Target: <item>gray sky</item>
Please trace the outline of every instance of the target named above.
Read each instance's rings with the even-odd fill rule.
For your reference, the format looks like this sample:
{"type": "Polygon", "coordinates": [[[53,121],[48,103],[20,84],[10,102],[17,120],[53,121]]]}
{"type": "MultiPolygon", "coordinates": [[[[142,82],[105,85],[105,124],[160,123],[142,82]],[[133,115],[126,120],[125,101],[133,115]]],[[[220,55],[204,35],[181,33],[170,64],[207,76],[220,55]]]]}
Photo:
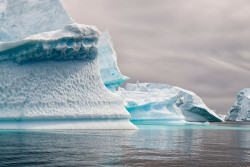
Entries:
{"type": "Polygon", "coordinates": [[[248,0],[62,0],[64,6],[73,19],[78,23],[95,25],[102,31],[108,30],[113,39],[115,49],[118,56],[118,64],[121,72],[131,78],[128,82],[134,82],[138,80],[141,82],[153,82],[170,84],[184,88],[192,91],[201,97],[208,107],[215,110],[219,113],[226,114],[235,101],[237,92],[242,89],[250,86],[250,1],[248,0]]]}

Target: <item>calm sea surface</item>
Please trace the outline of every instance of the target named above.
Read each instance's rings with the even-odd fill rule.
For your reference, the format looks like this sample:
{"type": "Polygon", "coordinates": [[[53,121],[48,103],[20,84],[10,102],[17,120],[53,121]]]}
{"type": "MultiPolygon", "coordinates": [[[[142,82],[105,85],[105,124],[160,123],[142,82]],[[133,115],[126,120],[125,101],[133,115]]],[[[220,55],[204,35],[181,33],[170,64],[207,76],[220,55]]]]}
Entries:
{"type": "Polygon", "coordinates": [[[0,166],[54,166],[108,166],[112,165],[121,166],[147,166],[151,167],[160,166],[224,166],[250,166],[250,123],[231,123],[187,124],[183,125],[175,124],[167,124],[163,122],[134,122],[141,130],[71,130],[49,131],[0,131],[0,166]]]}

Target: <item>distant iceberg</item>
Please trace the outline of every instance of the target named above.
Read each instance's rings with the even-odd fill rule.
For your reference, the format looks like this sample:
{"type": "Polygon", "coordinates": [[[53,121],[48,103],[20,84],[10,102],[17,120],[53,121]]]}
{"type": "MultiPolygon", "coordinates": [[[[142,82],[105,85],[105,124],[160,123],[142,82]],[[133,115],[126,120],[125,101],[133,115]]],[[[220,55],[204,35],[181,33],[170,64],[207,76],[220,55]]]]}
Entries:
{"type": "Polygon", "coordinates": [[[227,115],[225,119],[225,120],[230,121],[250,121],[250,88],[246,88],[242,90],[237,94],[237,99],[235,103],[230,110],[227,115]]]}
{"type": "MultiPolygon", "coordinates": [[[[108,36],[99,32],[95,27],[91,26],[76,24],[68,15],[61,4],[59,0],[1,0],[0,3],[0,129],[137,129],[130,121],[130,115],[126,109],[120,96],[108,90],[105,86],[113,85],[117,87],[115,83],[109,78],[103,82],[101,78],[98,60],[98,50],[102,55],[113,56],[108,54],[114,54],[108,36]],[[102,42],[98,43],[99,38],[102,42]]],[[[110,66],[111,61],[108,61],[107,66],[102,66],[101,71],[108,70],[112,76],[116,76],[116,71],[119,71],[115,62],[110,66]]],[[[118,74],[117,81],[126,79],[118,74]]]]}
{"type": "Polygon", "coordinates": [[[177,87],[172,86],[165,84],[145,83],[141,83],[137,82],[137,84],[126,83],[125,89],[120,87],[117,93],[123,97],[126,108],[131,114],[131,120],[156,120],[177,121],[200,122],[223,122],[223,119],[217,115],[214,111],[209,109],[197,95],[190,91],[177,87]]]}

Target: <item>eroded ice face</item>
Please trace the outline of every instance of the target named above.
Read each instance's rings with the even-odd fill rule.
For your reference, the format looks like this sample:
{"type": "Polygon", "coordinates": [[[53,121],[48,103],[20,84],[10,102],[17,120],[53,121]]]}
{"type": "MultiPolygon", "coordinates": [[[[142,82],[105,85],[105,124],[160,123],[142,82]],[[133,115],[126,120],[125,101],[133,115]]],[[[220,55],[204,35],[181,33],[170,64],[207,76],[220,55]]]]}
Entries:
{"type": "Polygon", "coordinates": [[[113,47],[113,44],[111,38],[107,32],[100,34],[99,40],[97,45],[99,56],[98,55],[99,68],[102,80],[107,88],[112,91],[116,91],[114,90],[120,86],[118,85],[120,85],[127,80],[128,80],[128,77],[124,76],[120,71],[117,64],[117,56],[115,51],[113,47]]]}

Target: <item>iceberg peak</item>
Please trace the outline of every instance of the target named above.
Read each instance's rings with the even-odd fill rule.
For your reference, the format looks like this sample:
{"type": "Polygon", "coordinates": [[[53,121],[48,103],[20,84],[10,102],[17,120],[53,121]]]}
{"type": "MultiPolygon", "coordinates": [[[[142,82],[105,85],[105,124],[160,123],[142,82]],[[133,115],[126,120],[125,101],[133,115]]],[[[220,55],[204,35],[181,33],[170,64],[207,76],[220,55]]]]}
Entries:
{"type": "Polygon", "coordinates": [[[66,24],[70,24],[75,23],[69,16],[59,0],[1,0],[0,3],[0,42],[4,42],[15,41],[21,40],[31,35],[39,33],[57,30],[63,28],[66,24]]]}
{"type": "Polygon", "coordinates": [[[232,121],[250,121],[250,88],[244,88],[244,89],[238,92],[236,101],[228,113],[225,119],[225,120],[232,121]]]}

